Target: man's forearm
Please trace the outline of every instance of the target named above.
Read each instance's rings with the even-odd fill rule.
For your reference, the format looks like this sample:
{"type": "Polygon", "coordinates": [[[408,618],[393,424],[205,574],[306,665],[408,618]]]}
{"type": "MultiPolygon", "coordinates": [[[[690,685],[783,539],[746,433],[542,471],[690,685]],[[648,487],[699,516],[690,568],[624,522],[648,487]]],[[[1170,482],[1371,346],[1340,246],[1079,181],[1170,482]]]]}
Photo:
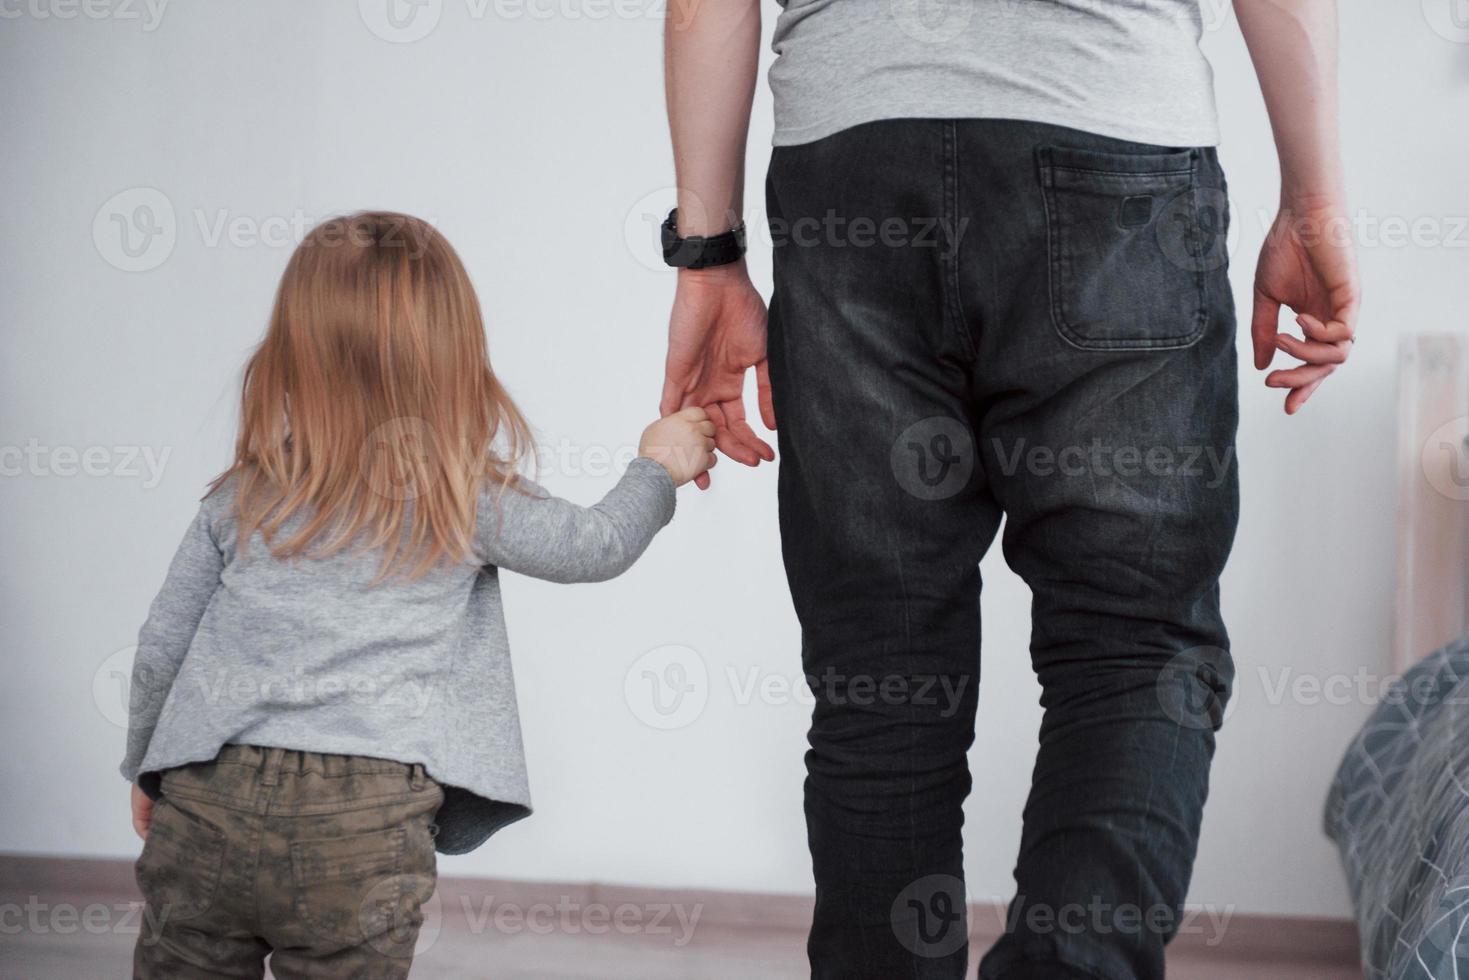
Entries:
{"type": "Polygon", "coordinates": [[[726,231],[739,221],[743,206],[744,162],[750,112],[756,80],[761,25],[758,0],[670,0],[665,25],[665,75],[667,108],[675,160],[680,235],[707,235],[726,231]]]}
{"type": "Polygon", "coordinates": [[[1270,118],[1280,162],[1283,200],[1297,203],[1339,200],[1343,191],[1338,130],[1337,61],[1337,0],[1235,0],[1235,9],[1258,76],[1270,118]]]}

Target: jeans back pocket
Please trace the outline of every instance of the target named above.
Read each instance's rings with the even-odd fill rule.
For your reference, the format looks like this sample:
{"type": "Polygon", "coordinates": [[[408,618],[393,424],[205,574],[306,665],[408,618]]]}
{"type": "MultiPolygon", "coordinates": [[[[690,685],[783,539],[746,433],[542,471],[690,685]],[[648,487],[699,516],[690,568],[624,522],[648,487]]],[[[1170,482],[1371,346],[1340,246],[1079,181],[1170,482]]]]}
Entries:
{"type": "Polygon", "coordinates": [[[181,921],[193,918],[209,910],[218,890],[226,841],[225,832],[203,819],[178,807],[165,796],[155,803],[152,821],[140,856],[135,865],[136,878],[151,914],[158,921],[181,921]]]}
{"type": "Polygon", "coordinates": [[[397,827],[324,839],[293,841],[289,847],[297,917],[320,939],[344,947],[359,945],[390,930],[406,885],[401,866],[406,844],[406,827],[397,827]]]}
{"type": "Polygon", "coordinates": [[[1197,259],[1201,236],[1216,234],[1210,223],[1220,220],[1202,215],[1197,175],[1198,151],[1187,149],[1167,152],[1117,153],[1051,145],[1039,148],[1038,159],[1047,220],[1050,304],[1053,322],[1060,335],[1074,346],[1090,350],[1169,349],[1189,346],[1203,335],[1209,323],[1206,269],[1197,259]]]}

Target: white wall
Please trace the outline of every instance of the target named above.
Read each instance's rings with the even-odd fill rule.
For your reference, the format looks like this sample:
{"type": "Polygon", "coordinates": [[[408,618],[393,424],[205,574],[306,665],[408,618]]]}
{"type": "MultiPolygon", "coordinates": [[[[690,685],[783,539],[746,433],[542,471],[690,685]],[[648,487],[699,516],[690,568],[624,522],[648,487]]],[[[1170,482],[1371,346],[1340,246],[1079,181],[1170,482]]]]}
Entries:
{"type": "MultiPolygon", "coordinates": [[[[364,206],[403,209],[436,220],[464,254],[489,310],[492,357],[553,451],[546,481],[568,496],[591,502],[614,480],[599,452],[627,452],[656,408],[671,274],[657,268],[651,228],[667,205],[671,170],[662,119],[658,7],[650,0],[433,0],[437,28],[413,43],[388,43],[367,28],[356,4],[262,0],[166,5],[159,22],[141,1],[78,8],[63,0],[3,0],[0,23],[0,177],[8,190],[0,268],[0,444],[9,453],[0,488],[0,619],[6,682],[0,689],[0,850],[68,854],[131,855],[115,677],[197,496],[228,458],[239,366],[263,328],[269,298],[295,233],[278,227],[364,206]],[[173,209],[177,240],[157,268],[128,273],[109,219],[151,199],[135,188],[155,188],[173,209]],[[159,481],[140,476],[117,446],[168,454],[159,481]],[[74,473],[66,448],[86,452],[91,476],[74,473]],[[567,235],[586,244],[568,260],[567,235]]],[[[1344,914],[1348,907],[1333,851],[1320,832],[1321,802],[1338,757],[1369,705],[1271,696],[1280,679],[1386,672],[1393,583],[1394,336],[1404,330],[1463,330],[1469,196],[1469,44],[1446,39],[1450,0],[1423,3],[1344,4],[1345,127],[1354,205],[1372,220],[1430,219],[1445,244],[1363,244],[1367,303],[1354,362],[1291,421],[1251,372],[1242,389],[1243,521],[1224,589],[1241,672],[1237,707],[1222,738],[1192,900],[1255,912],[1344,914]]],[[[748,674],[798,682],[798,636],[779,565],[772,466],[751,472],[725,462],[709,495],[684,490],[676,522],[632,573],[610,585],[565,589],[514,578],[506,589],[538,813],[473,855],[442,862],[452,873],[801,892],[810,887],[800,800],[806,704],[781,696],[739,703],[748,674]],[[709,671],[708,706],[692,724],[671,733],[646,726],[624,699],[624,675],[643,653],[673,643],[695,649],[709,671]]],[[[967,836],[973,897],[1006,896],[1039,717],[1026,651],[1029,597],[995,552],[986,562],[984,676],[967,836]]],[[[1233,17],[1208,0],[1237,227],[1235,282],[1242,308],[1276,180],[1267,127],[1233,17]]],[[[752,140],[749,201],[759,203],[771,109],[762,85],[752,140]]],[[[768,285],[768,255],[754,255],[756,277],[768,285]]],[[[154,264],[168,244],[161,238],[139,261],[154,264]]]]}

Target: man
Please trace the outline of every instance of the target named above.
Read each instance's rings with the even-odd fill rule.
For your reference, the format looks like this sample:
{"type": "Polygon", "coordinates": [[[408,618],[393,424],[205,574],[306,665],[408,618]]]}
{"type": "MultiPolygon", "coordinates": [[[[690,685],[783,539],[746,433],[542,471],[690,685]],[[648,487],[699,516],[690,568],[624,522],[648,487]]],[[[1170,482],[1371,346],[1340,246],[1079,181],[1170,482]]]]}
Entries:
{"type": "MultiPolygon", "coordinates": [[[[741,385],[753,366],[765,425],[780,423],[780,511],[786,573],[803,631],[803,664],[815,695],[805,805],[817,893],[808,949],[814,978],[948,978],[966,974],[961,827],[978,678],[979,562],[1005,516],[1004,555],[1033,591],[1032,657],[1042,688],[1043,720],[1006,934],[979,964],[981,978],[1160,978],[1191,875],[1214,742],[1232,672],[1217,583],[1237,525],[1235,321],[1225,251],[1228,206],[1198,0],[931,0],[788,0],[775,29],[776,144],[766,182],[776,281],[769,316],[740,259],[744,151],[760,38],[759,0],[674,0],[666,28],[667,98],[680,194],[664,248],[678,272],[662,410],[706,406],[725,454],[751,466],[774,455],[745,421],[741,385]]],[[[1274,129],[1281,167],[1281,206],[1256,271],[1252,335],[1257,370],[1280,349],[1303,363],[1267,376],[1294,414],[1351,350],[1359,287],[1347,227],[1336,127],[1334,0],[1235,0],[1274,129]],[[1303,338],[1277,331],[1281,305],[1296,311],[1303,338]]]]}

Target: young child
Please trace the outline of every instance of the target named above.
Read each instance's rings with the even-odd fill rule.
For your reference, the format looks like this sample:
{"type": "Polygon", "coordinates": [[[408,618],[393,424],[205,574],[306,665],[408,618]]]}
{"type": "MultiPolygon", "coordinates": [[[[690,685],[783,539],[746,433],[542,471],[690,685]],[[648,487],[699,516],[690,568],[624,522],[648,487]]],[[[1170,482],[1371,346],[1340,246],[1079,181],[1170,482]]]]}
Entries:
{"type": "Polygon", "coordinates": [[[396,213],[365,213],[326,222],[308,234],[284,272],[266,337],[247,365],[235,463],[211,485],[141,629],[133,675],[124,776],[132,782],[133,824],[146,841],[136,869],[148,912],[135,952],[135,978],[260,977],[267,953],[276,977],[405,977],[421,920],[419,906],[435,889],[435,852],[464,853],[530,809],[498,578],[501,568],[557,582],[599,581],[626,571],[674,512],[675,489],[711,467],[714,425],[696,408],[653,422],[621,481],[593,508],[573,505],[516,476],[529,430],[489,365],[479,305],[462,265],[447,241],[426,222],[396,213]]]}

